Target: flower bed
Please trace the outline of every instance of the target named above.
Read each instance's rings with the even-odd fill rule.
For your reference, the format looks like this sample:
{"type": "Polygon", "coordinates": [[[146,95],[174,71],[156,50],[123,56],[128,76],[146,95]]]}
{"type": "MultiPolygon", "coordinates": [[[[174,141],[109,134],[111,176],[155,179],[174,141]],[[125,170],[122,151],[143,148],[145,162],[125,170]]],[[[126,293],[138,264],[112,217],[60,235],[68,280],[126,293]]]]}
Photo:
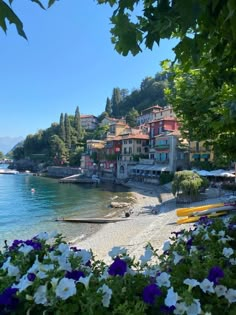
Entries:
{"type": "Polygon", "coordinates": [[[11,246],[6,245],[4,250],[0,254],[0,314],[69,314],[103,315],[108,314],[119,315],[172,314],[185,314],[189,315],[202,314],[208,315],[223,314],[236,314],[236,256],[235,252],[236,240],[236,217],[226,222],[219,219],[212,221],[206,218],[202,218],[190,231],[184,230],[173,234],[169,240],[164,243],[161,256],[149,243],[142,256],[137,260],[129,256],[126,249],[115,247],[109,253],[113,260],[111,264],[107,265],[102,261],[96,260],[92,252],[72,247],[65,243],[61,235],[51,235],[43,233],[28,241],[15,240],[11,246]]]}

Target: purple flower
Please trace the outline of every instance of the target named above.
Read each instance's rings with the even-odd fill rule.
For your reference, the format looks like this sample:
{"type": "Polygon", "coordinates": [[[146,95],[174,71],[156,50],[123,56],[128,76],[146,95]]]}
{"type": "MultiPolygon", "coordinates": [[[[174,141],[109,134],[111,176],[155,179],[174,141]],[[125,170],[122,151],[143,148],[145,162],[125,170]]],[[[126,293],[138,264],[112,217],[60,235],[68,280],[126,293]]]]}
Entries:
{"type": "Polygon", "coordinates": [[[33,282],[35,280],[36,276],[34,273],[31,273],[27,274],[27,277],[29,281],[33,282]]]}
{"type": "Polygon", "coordinates": [[[178,236],[184,233],[184,230],[181,230],[176,232],[174,231],[170,233],[173,234],[174,234],[177,239],[178,237],[178,236]]]}
{"type": "Polygon", "coordinates": [[[40,243],[36,241],[31,240],[27,240],[26,242],[25,240],[25,244],[29,246],[31,246],[35,249],[33,250],[41,250],[42,246],[41,243],[40,243]]]}
{"type": "Polygon", "coordinates": [[[118,256],[110,266],[108,270],[108,273],[113,276],[114,276],[118,275],[123,276],[127,270],[127,263],[119,258],[118,256]]]}
{"type": "Polygon", "coordinates": [[[208,226],[212,225],[213,221],[206,216],[202,216],[202,218],[201,216],[197,223],[199,225],[208,226]]]}
{"type": "Polygon", "coordinates": [[[18,290],[17,288],[13,288],[9,287],[10,288],[6,288],[0,295],[0,309],[1,309],[3,305],[3,307],[7,307],[9,309],[13,309],[17,306],[18,302],[18,300],[15,296],[15,295],[18,290]]]}
{"type": "Polygon", "coordinates": [[[18,246],[22,244],[23,243],[25,243],[21,240],[14,240],[12,244],[9,248],[9,250],[13,250],[18,248],[18,246]]]}
{"type": "Polygon", "coordinates": [[[69,272],[68,270],[65,276],[66,278],[71,279],[78,281],[80,277],[85,277],[85,276],[84,272],[77,270],[76,270],[69,272]]]}
{"type": "Polygon", "coordinates": [[[207,279],[212,282],[213,282],[215,286],[216,285],[219,283],[219,279],[224,277],[224,273],[222,269],[218,266],[215,266],[211,268],[208,275],[207,279]]]}
{"type": "Polygon", "coordinates": [[[155,299],[157,296],[161,296],[162,293],[159,287],[155,284],[149,284],[151,285],[147,285],[143,290],[143,301],[148,304],[153,304],[155,303],[155,299]]]}

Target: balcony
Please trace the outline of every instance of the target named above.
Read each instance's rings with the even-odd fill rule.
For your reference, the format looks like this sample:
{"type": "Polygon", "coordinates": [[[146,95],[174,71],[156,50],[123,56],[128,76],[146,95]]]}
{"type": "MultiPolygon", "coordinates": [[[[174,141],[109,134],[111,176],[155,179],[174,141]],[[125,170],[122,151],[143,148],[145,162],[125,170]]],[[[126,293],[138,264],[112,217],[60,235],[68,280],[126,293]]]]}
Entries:
{"type": "Polygon", "coordinates": [[[155,146],[154,146],[157,151],[165,150],[169,150],[170,146],[169,144],[155,144],[155,146]]]}

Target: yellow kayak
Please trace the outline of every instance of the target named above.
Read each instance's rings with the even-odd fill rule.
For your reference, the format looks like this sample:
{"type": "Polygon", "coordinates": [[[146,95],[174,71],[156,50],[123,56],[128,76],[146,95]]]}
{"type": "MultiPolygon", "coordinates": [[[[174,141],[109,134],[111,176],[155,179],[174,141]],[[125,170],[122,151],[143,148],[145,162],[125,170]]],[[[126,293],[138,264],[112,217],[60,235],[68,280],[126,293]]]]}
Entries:
{"type": "Polygon", "coordinates": [[[199,206],[195,207],[183,208],[176,209],[176,215],[180,217],[183,216],[187,216],[194,212],[199,211],[203,211],[208,209],[221,207],[224,206],[224,203],[219,203],[217,204],[212,204],[199,206]]]}
{"type": "MultiPolygon", "coordinates": [[[[177,224],[191,223],[196,222],[203,216],[193,216],[191,217],[182,218],[178,220],[177,219],[177,224]]],[[[221,216],[227,214],[227,211],[222,211],[220,212],[212,213],[208,215],[206,215],[208,218],[221,216]]]]}

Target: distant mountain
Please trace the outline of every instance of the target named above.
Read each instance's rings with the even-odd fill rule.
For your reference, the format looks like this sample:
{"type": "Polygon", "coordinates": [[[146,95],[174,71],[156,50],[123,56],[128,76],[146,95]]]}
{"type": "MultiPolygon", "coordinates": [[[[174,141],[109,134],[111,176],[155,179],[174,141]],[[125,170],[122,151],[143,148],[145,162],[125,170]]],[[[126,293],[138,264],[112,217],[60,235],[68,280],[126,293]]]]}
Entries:
{"type": "Polygon", "coordinates": [[[5,154],[9,152],[14,146],[23,140],[25,139],[22,137],[0,137],[0,151],[4,153],[5,154]]]}

